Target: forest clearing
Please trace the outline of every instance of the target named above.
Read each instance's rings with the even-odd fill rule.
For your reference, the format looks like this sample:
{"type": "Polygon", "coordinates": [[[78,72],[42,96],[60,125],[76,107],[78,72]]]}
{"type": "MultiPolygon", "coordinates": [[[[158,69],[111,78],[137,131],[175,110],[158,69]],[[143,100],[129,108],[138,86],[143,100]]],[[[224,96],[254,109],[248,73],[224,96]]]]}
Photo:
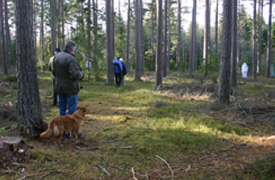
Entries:
{"type": "MultiPolygon", "coordinates": [[[[222,106],[217,103],[217,83],[208,80],[202,85],[198,78],[178,73],[171,73],[164,80],[163,88],[153,92],[154,82],[154,73],[146,73],[141,81],[133,81],[131,74],[127,75],[124,88],[106,85],[104,79],[97,82],[86,79],[80,82],[83,87],[79,94],[79,105],[86,106],[89,111],[80,128],[81,135],[79,144],[64,137],[61,142],[64,146],[60,149],[56,144],[52,144],[50,139],[31,138],[27,136],[21,136],[16,127],[16,117],[13,103],[16,99],[16,83],[13,78],[2,76],[0,91],[1,97],[1,122],[0,136],[21,137],[25,142],[24,153],[15,152],[11,157],[1,162],[0,179],[113,179],[117,180],[138,179],[274,179],[274,148],[275,136],[274,137],[274,89],[275,79],[260,76],[256,81],[249,80],[238,82],[238,87],[231,98],[231,103],[226,106],[222,106]]],[[[39,72],[38,77],[40,96],[42,107],[43,119],[46,123],[52,118],[59,115],[59,109],[52,106],[51,95],[52,94],[50,72],[39,72]]]]}

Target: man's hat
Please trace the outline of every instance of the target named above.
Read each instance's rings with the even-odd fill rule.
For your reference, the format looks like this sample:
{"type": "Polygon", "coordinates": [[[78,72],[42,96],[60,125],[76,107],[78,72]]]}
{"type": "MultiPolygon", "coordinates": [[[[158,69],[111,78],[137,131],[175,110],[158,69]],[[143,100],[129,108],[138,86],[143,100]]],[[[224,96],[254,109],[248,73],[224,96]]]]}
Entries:
{"type": "Polygon", "coordinates": [[[60,52],[61,51],[60,48],[56,48],[55,51],[56,52],[60,52]]]}

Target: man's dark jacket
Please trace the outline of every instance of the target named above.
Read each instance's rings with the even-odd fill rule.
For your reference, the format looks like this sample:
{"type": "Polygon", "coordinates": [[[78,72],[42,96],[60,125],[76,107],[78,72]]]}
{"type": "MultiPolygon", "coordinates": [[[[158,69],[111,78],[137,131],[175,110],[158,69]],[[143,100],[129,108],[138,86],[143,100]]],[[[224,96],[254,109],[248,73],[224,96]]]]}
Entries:
{"type": "Polygon", "coordinates": [[[74,55],[69,52],[61,52],[54,58],[53,63],[53,74],[55,75],[56,79],[55,89],[56,93],[61,94],[71,95],[78,94],[80,87],[77,81],[83,78],[83,74],[79,73],[81,72],[77,61],[74,55]]]}

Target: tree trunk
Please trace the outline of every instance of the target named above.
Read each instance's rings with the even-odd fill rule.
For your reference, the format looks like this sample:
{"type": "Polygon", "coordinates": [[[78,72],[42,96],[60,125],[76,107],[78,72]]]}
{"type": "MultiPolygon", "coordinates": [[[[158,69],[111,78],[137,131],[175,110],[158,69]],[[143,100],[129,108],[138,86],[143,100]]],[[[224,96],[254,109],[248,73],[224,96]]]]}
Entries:
{"type": "Polygon", "coordinates": [[[18,125],[21,130],[28,135],[34,136],[38,136],[43,130],[43,125],[41,107],[37,77],[37,74],[35,64],[34,48],[33,31],[33,7],[32,0],[16,0],[16,28],[17,36],[16,40],[17,48],[17,84],[18,92],[17,90],[18,102],[18,125]]]}
{"type": "Polygon", "coordinates": [[[140,24],[141,18],[140,20],[141,6],[141,0],[136,0],[134,1],[135,3],[135,39],[136,59],[135,76],[135,81],[140,81],[141,79],[141,54],[142,52],[140,48],[142,43],[141,40],[141,29],[140,24]]]}
{"type": "MultiPolygon", "coordinates": [[[[217,56],[218,52],[218,8],[219,0],[216,0],[216,5],[215,20],[215,53],[217,56]]],[[[217,68],[217,62],[215,62],[215,68],[217,68]]]]}
{"type": "Polygon", "coordinates": [[[97,16],[98,6],[98,1],[96,0],[96,3],[95,0],[93,0],[93,14],[94,28],[94,32],[93,30],[94,36],[94,44],[93,48],[94,50],[93,63],[95,78],[96,82],[99,79],[98,68],[97,51],[98,52],[97,42],[98,26],[97,22],[98,18],[97,16]]]}
{"type": "Polygon", "coordinates": [[[177,44],[176,59],[176,65],[178,71],[180,69],[180,65],[181,61],[180,63],[181,56],[180,58],[181,52],[181,0],[178,0],[178,27],[177,32],[178,30],[177,35],[177,44]]]}
{"type": "Polygon", "coordinates": [[[232,1],[224,1],[223,4],[223,13],[222,42],[221,62],[220,63],[220,74],[219,93],[218,91],[219,98],[219,102],[222,104],[227,104],[229,103],[230,89],[230,63],[231,43],[231,32],[232,34],[231,27],[231,22],[232,14],[231,16],[232,10],[232,1]]]}
{"type": "Polygon", "coordinates": [[[114,83],[114,79],[113,62],[114,54],[113,50],[114,50],[112,42],[113,31],[112,20],[112,15],[113,17],[112,10],[112,0],[108,1],[106,1],[106,40],[107,48],[106,46],[107,56],[107,85],[113,85],[114,83]]]}
{"type": "Polygon", "coordinates": [[[262,26],[263,10],[263,0],[259,0],[258,3],[258,42],[257,57],[258,55],[257,62],[257,73],[260,73],[261,69],[261,56],[262,52],[261,54],[262,44],[262,26]]]}
{"type": "Polygon", "coordinates": [[[129,70],[129,50],[130,46],[129,48],[130,34],[130,0],[128,0],[128,5],[127,20],[127,38],[126,42],[127,40],[126,45],[126,69],[129,70]]]}
{"type": "Polygon", "coordinates": [[[257,51],[256,36],[256,0],[254,0],[253,15],[253,39],[252,46],[253,56],[252,71],[252,75],[254,80],[256,80],[257,72],[256,74],[257,70],[256,72],[257,68],[257,51]]]}
{"type": "Polygon", "coordinates": [[[191,38],[190,53],[189,70],[189,75],[191,76],[195,70],[196,53],[196,12],[197,4],[197,0],[193,0],[193,4],[192,21],[192,27],[191,38]]]}
{"type": "Polygon", "coordinates": [[[164,55],[163,66],[164,64],[163,68],[164,72],[163,73],[163,77],[166,77],[167,73],[167,60],[168,62],[167,57],[167,17],[168,19],[167,14],[167,7],[168,3],[167,1],[169,0],[165,0],[165,15],[164,19],[165,17],[164,24],[165,22],[164,29],[164,55]]]}
{"type": "Polygon", "coordinates": [[[162,54],[162,0],[158,0],[157,9],[157,41],[156,46],[157,44],[156,61],[156,77],[155,90],[160,87],[162,86],[162,75],[163,71],[162,54]]]}
{"type": "MultiPolygon", "coordinates": [[[[92,52],[91,37],[91,4],[90,0],[88,0],[88,5],[87,3],[88,8],[87,21],[88,41],[88,51],[89,57],[92,57],[92,52]]],[[[91,78],[90,72],[88,75],[88,80],[92,79],[91,78]]],[[[90,66],[88,70],[90,71],[90,66]]]]}
{"type": "Polygon", "coordinates": [[[36,3],[36,0],[33,0],[33,31],[34,45],[34,55],[36,60],[37,48],[36,42],[37,40],[36,34],[37,36],[36,29],[36,25],[37,27],[36,20],[36,5],[35,7],[36,3]]]}
{"type": "MultiPolygon", "coordinates": [[[[9,52],[11,52],[13,51],[10,51],[11,46],[10,45],[11,41],[10,40],[10,34],[8,20],[8,15],[7,4],[7,0],[4,0],[5,14],[4,12],[5,16],[5,32],[6,38],[5,36],[6,42],[6,56],[5,54],[7,67],[9,70],[10,66],[10,63],[9,52]]],[[[11,54],[12,57],[12,53],[11,54]]]]}
{"type": "Polygon", "coordinates": [[[41,0],[41,19],[40,34],[40,47],[41,51],[40,58],[43,63],[44,61],[44,2],[45,1],[41,0]]]}
{"type": "Polygon", "coordinates": [[[56,48],[56,0],[50,0],[51,2],[50,6],[51,10],[51,54],[54,55],[54,51],[56,48]]]}
{"type": "Polygon", "coordinates": [[[271,45],[271,34],[272,18],[272,6],[273,0],[270,0],[269,11],[269,15],[268,30],[268,36],[267,41],[268,39],[267,46],[267,52],[266,67],[266,77],[270,77],[270,66],[271,48],[272,48],[271,45]]]}
{"type": "Polygon", "coordinates": [[[236,87],[237,85],[237,0],[232,0],[232,36],[231,53],[231,80],[233,87],[236,87]]]}
{"type": "Polygon", "coordinates": [[[141,42],[140,47],[141,55],[140,59],[141,57],[141,63],[140,61],[141,65],[140,66],[141,74],[145,73],[144,72],[144,36],[143,21],[143,4],[142,0],[139,0],[140,6],[139,4],[140,9],[139,7],[140,11],[139,15],[140,17],[139,19],[140,33],[141,42]]]}
{"type": "Polygon", "coordinates": [[[152,62],[152,70],[155,71],[155,62],[156,64],[155,59],[156,59],[155,57],[155,53],[154,46],[155,38],[154,38],[156,33],[155,29],[154,18],[155,13],[154,9],[155,10],[154,6],[155,4],[155,0],[152,0],[151,3],[151,10],[152,8],[151,17],[151,39],[150,37],[151,41],[151,46],[152,62]]]}
{"type": "Polygon", "coordinates": [[[209,0],[205,0],[206,7],[205,8],[205,20],[204,37],[204,48],[203,59],[204,59],[203,61],[204,67],[207,63],[208,65],[208,52],[210,48],[210,5],[209,0]]]}
{"type": "Polygon", "coordinates": [[[168,0],[168,13],[167,11],[168,17],[168,45],[167,43],[168,48],[168,52],[167,67],[169,72],[170,70],[170,58],[171,46],[170,48],[171,40],[171,36],[170,38],[171,34],[171,30],[170,19],[171,4],[170,0],[168,0]]]}
{"type": "Polygon", "coordinates": [[[65,30],[64,15],[64,0],[60,0],[61,8],[61,19],[62,17],[61,27],[62,39],[61,37],[62,41],[61,39],[61,44],[59,48],[64,49],[65,45],[65,30]]]}
{"type": "Polygon", "coordinates": [[[0,35],[1,43],[0,41],[1,47],[1,62],[3,69],[4,74],[8,74],[8,71],[7,60],[5,56],[6,55],[5,51],[6,53],[5,40],[4,26],[3,9],[3,5],[2,0],[0,0],[0,8],[1,6],[0,11],[0,35]]]}

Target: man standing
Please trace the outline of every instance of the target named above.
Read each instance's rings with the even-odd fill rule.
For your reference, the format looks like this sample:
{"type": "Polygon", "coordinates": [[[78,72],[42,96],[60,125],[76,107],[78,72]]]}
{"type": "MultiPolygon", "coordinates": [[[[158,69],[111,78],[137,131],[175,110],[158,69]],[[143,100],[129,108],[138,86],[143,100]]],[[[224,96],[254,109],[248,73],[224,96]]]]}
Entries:
{"type": "Polygon", "coordinates": [[[118,88],[121,84],[122,76],[122,72],[123,68],[120,60],[120,57],[117,57],[117,59],[114,59],[113,62],[114,71],[116,84],[118,88]]]}
{"type": "Polygon", "coordinates": [[[55,89],[56,93],[59,94],[59,103],[60,115],[68,115],[73,113],[77,110],[78,102],[78,94],[80,90],[80,87],[78,83],[78,80],[82,80],[84,78],[84,74],[79,65],[74,55],[74,52],[76,48],[76,44],[72,41],[68,41],[65,46],[65,48],[63,52],[59,53],[53,61],[53,74],[54,74],[56,78],[55,89]]]}
{"type": "MultiPolygon", "coordinates": [[[[55,77],[53,74],[51,75],[53,86],[53,98],[52,96],[53,100],[53,106],[57,106],[57,93],[55,91],[55,77]]],[[[49,66],[49,71],[51,71],[52,73],[53,67],[53,60],[56,55],[60,52],[60,48],[56,48],[54,52],[54,56],[53,56],[50,58],[48,66],[49,66]]]]}

